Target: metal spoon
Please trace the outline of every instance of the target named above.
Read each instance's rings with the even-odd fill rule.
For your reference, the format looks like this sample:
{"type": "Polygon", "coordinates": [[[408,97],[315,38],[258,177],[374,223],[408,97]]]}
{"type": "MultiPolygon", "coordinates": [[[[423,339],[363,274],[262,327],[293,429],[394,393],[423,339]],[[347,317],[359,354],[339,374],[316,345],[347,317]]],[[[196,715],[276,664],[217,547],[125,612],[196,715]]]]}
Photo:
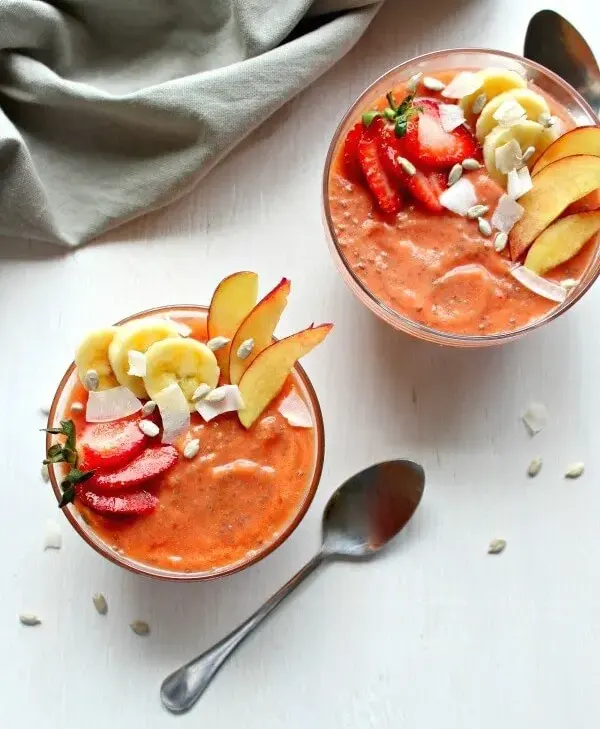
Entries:
{"type": "Polygon", "coordinates": [[[600,71],[596,60],[589,46],[577,29],[557,12],[550,10],[541,10],[532,17],[527,28],[524,47],[524,56],[539,63],[556,73],[573,86],[588,102],[593,108],[596,114],[600,114],[600,71]]]}
{"type": "Polygon", "coordinates": [[[424,471],[420,465],[407,460],[393,460],[372,466],[351,477],[332,495],[324,511],[322,527],[322,549],[293,578],[276,593],[253,615],[213,647],[168,676],[161,686],[161,701],[170,712],[179,713],[189,710],[200,697],[225,661],[251,632],[269,615],[274,608],[320,565],[332,559],[358,559],[371,556],[391,540],[409,521],[421,500],[425,483],[424,471]]]}

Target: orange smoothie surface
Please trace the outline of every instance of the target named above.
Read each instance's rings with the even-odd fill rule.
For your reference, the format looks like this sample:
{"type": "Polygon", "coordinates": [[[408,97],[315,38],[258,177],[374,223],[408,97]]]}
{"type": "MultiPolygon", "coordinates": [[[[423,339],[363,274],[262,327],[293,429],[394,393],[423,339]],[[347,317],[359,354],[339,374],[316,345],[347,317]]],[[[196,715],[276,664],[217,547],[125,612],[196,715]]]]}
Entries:
{"type": "MultiPolygon", "coordinates": [[[[108,517],[95,513],[75,499],[75,505],[88,525],[112,548],[130,558],[159,568],[184,572],[217,570],[237,563],[268,547],[293,520],[307,497],[313,474],[316,444],[314,428],[292,427],[278,411],[281,400],[293,391],[305,400],[303,392],[292,373],[278,398],[273,401],[254,425],[248,431],[240,424],[236,412],[222,415],[207,423],[196,413],[192,414],[190,431],[177,445],[181,453],[188,439],[200,438],[200,453],[190,461],[181,457],[171,470],[143,487],[158,496],[159,504],[152,514],[136,517],[108,517]]],[[[66,411],[75,424],[78,434],[85,425],[85,415],[69,412],[70,403],[77,401],[85,403],[88,394],[77,380],[69,396],[66,411]]],[[[205,319],[198,317],[176,317],[171,318],[192,327],[192,337],[204,342],[207,338],[205,319]]]]}
{"type": "MultiPolygon", "coordinates": [[[[380,213],[371,194],[365,186],[348,180],[344,172],[342,138],[335,155],[329,176],[329,208],[340,251],[348,266],[366,289],[383,304],[411,320],[440,331],[460,335],[498,334],[521,328],[547,315],[557,304],[538,295],[519,284],[509,273],[512,266],[508,249],[498,254],[493,248],[493,237],[482,236],[475,221],[445,211],[436,215],[406,197],[403,209],[394,216],[386,216],[380,213]]],[[[575,257],[546,274],[546,278],[558,282],[568,278],[579,279],[587,268],[595,251],[595,241],[590,241],[575,257]]],[[[504,191],[483,169],[463,173],[474,185],[479,203],[489,206],[491,214],[504,191]]],[[[565,129],[575,126],[564,109],[548,99],[553,114],[559,115],[565,129]]],[[[433,75],[447,82],[456,72],[441,72],[433,75]]],[[[400,99],[406,92],[405,87],[399,86],[393,91],[400,99]]],[[[384,99],[372,106],[382,109],[386,103],[384,99]]]]}

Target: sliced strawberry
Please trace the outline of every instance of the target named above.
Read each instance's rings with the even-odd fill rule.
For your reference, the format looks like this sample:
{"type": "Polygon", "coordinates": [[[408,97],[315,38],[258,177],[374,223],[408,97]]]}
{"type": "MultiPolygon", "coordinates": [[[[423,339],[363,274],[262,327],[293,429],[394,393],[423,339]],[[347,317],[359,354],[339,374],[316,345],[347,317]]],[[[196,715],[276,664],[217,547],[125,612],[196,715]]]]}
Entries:
{"type": "Polygon", "coordinates": [[[368,130],[362,137],[358,145],[358,153],[361,169],[369,187],[376,200],[378,205],[383,212],[389,214],[396,214],[401,208],[401,199],[399,194],[392,184],[389,177],[384,168],[379,155],[379,146],[377,138],[377,128],[368,130]]]}
{"type": "Polygon", "coordinates": [[[422,164],[435,169],[447,168],[467,158],[478,158],[480,150],[476,139],[466,127],[461,126],[451,132],[446,132],[441,126],[438,103],[428,99],[415,99],[415,106],[420,107],[420,111],[409,122],[407,132],[405,136],[406,154],[409,159],[417,164],[422,164]]]}
{"type": "Polygon", "coordinates": [[[407,184],[407,188],[415,199],[421,202],[430,212],[437,213],[441,213],[444,209],[439,201],[439,197],[443,189],[437,176],[438,173],[429,173],[428,175],[417,170],[416,174],[410,177],[407,184]]]}
{"type": "Polygon", "coordinates": [[[115,516],[138,516],[147,514],[154,510],[159,503],[157,497],[146,491],[140,490],[118,495],[108,495],[98,494],[88,488],[86,483],[77,487],[77,495],[81,502],[97,513],[115,516]]]}
{"type": "Polygon", "coordinates": [[[141,454],[146,445],[147,438],[138,427],[139,417],[109,422],[86,425],[79,437],[79,441],[81,449],[81,462],[83,470],[113,470],[126,464],[141,454]]]}
{"type": "Polygon", "coordinates": [[[358,122],[347,134],[344,143],[343,152],[344,172],[350,181],[357,182],[363,178],[358,156],[358,145],[363,135],[365,127],[362,122],[358,122]]]}
{"type": "Polygon", "coordinates": [[[111,473],[99,474],[92,477],[89,482],[89,489],[105,492],[133,488],[164,473],[172,467],[178,460],[178,451],[170,445],[154,446],[145,450],[135,459],[125,466],[111,473]]]}

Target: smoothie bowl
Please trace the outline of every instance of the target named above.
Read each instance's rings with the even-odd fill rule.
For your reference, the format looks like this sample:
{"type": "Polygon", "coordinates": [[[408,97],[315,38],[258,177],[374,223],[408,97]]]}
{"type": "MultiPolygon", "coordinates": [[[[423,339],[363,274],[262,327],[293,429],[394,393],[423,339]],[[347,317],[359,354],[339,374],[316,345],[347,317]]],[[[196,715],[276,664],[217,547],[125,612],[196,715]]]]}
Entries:
{"type": "Polygon", "coordinates": [[[272,335],[287,303],[291,283],[285,278],[257,304],[258,276],[251,272],[240,272],[227,277],[216,289],[209,307],[175,306],[141,312],[114,326],[90,331],[79,344],[75,360],[62,379],[51,407],[45,458],[54,492],[71,525],[95,549],[110,560],[137,573],[173,580],[199,580],[237,571],[265,557],[291,534],[308,509],[320,480],[324,454],[323,422],[315,391],[298,361],[328,335],[332,325],[313,326],[278,341],[272,335]]]}
{"type": "Polygon", "coordinates": [[[398,329],[432,342],[457,346],[483,346],[511,340],[557,317],[581,297],[600,273],[598,238],[600,227],[600,128],[591,108],[570,86],[545,68],[515,55],[481,50],[458,49],[423,55],[391,70],[368,88],[349,110],[334,135],[326,161],[323,184],[323,216],[331,248],[340,272],[358,298],[382,319],[398,329]]]}

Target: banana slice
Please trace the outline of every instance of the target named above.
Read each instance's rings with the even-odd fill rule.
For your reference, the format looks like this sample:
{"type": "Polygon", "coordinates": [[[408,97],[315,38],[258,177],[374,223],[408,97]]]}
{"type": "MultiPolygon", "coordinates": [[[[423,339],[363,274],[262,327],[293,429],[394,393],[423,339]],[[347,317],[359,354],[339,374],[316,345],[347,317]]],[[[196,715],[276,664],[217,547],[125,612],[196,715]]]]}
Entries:
{"type": "Polygon", "coordinates": [[[119,327],[108,349],[109,360],[113,371],[119,383],[128,388],[139,398],[147,398],[147,393],[142,378],[129,375],[129,352],[133,350],[144,353],[156,342],[168,338],[179,338],[178,328],[172,321],[158,317],[148,317],[148,318],[131,321],[119,327]]]}
{"type": "Polygon", "coordinates": [[[526,81],[518,72],[507,69],[490,67],[479,71],[475,74],[481,79],[482,83],[481,87],[473,93],[462,98],[459,103],[463,110],[470,111],[474,101],[479,95],[484,94],[488,102],[500,94],[513,89],[520,88],[524,88],[528,85],[526,81]]]}
{"type": "Polygon", "coordinates": [[[502,185],[506,186],[506,174],[500,171],[496,165],[496,150],[515,139],[520,146],[522,154],[529,147],[534,147],[537,151],[527,162],[530,169],[539,155],[555,140],[557,132],[550,128],[546,128],[537,122],[526,120],[509,127],[496,127],[486,136],[483,146],[484,163],[490,175],[502,185]]]}
{"type": "Polygon", "coordinates": [[[118,327],[107,327],[90,332],[82,341],[75,354],[75,363],[77,367],[79,379],[85,385],[85,376],[88,371],[93,370],[97,372],[99,380],[99,390],[111,389],[119,384],[111,366],[108,353],[109,347],[118,331],[118,327]]]}
{"type": "Polygon", "coordinates": [[[206,384],[212,389],[218,384],[219,374],[219,369],[215,355],[207,346],[193,339],[173,339],[169,338],[155,343],[146,351],[146,376],[144,380],[145,387],[150,397],[154,398],[156,394],[175,383],[181,387],[189,406],[190,411],[195,411],[195,404],[192,398],[199,385],[206,384]]]}
{"type": "Polygon", "coordinates": [[[498,124],[498,120],[493,116],[503,103],[507,101],[514,101],[522,106],[530,120],[537,120],[542,113],[550,113],[548,105],[546,101],[542,96],[527,88],[515,88],[500,94],[491,99],[484,107],[476,123],[476,138],[482,145],[485,138],[498,124]]]}

